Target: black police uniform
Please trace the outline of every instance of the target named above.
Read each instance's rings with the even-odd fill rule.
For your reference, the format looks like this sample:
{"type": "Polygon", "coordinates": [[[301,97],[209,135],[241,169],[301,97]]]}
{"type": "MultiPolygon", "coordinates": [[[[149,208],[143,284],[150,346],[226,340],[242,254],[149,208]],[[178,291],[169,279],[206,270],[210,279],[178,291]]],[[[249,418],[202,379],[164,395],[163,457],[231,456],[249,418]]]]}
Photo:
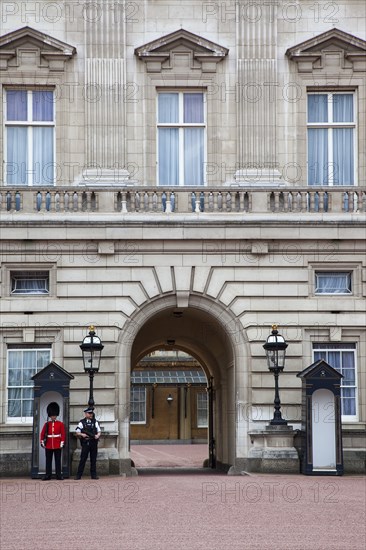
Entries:
{"type": "MultiPolygon", "coordinates": [[[[96,466],[97,455],[98,449],[98,440],[91,437],[81,438],[81,455],[79,464],[76,476],[77,479],[80,479],[83,473],[86,462],[90,453],[90,474],[92,479],[97,479],[96,466]]],[[[90,419],[84,418],[79,423],[77,427],[76,431],[95,435],[100,431],[98,422],[94,419],[90,419]]]]}

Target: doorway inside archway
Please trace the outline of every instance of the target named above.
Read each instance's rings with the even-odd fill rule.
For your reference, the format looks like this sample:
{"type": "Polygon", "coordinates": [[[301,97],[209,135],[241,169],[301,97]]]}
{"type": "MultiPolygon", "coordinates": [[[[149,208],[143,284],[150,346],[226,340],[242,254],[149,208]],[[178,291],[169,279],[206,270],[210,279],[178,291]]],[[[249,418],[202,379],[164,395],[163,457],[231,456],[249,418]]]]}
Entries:
{"type": "MultiPolygon", "coordinates": [[[[137,468],[191,468],[214,467],[214,454],[209,450],[213,448],[212,441],[213,409],[210,403],[212,381],[208,379],[199,361],[185,351],[165,348],[152,351],[141,359],[131,373],[131,391],[130,432],[131,458],[137,468]]],[[[176,342],[169,342],[172,347],[176,342]]]]}

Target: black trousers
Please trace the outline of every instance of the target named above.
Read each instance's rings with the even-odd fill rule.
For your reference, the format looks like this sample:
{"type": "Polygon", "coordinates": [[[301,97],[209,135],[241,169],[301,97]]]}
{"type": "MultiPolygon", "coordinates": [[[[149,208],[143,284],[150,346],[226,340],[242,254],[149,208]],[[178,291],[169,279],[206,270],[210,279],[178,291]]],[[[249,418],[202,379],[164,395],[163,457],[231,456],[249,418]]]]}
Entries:
{"type": "Polygon", "coordinates": [[[54,454],[55,460],[55,465],[56,477],[61,477],[61,454],[62,450],[60,449],[47,449],[45,450],[46,454],[46,476],[51,476],[52,474],[52,458],[54,454]]]}
{"type": "Polygon", "coordinates": [[[90,471],[91,477],[96,477],[96,462],[97,458],[98,444],[97,440],[90,440],[88,441],[81,441],[81,455],[79,465],[78,464],[77,476],[82,476],[87,459],[90,453],[90,471]]]}

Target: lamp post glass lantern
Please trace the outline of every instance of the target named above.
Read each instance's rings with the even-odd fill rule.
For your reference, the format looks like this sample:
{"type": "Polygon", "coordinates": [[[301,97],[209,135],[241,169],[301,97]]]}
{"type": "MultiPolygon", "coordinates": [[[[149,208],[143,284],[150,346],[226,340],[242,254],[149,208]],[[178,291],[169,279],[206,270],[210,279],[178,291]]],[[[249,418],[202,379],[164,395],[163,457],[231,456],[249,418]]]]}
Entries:
{"type": "Polygon", "coordinates": [[[272,331],[263,347],[266,350],[267,362],[269,370],[274,373],[275,383],[274,414],[273,418],[270,422],[271,425],[287,425],[287,421],[281,417],[281,404],[279,394],[279,385],[278,381],[279,377],[279,373],[283,371],[285,362],[286,349],[288,345],[283,337],[278,333],[276,325],[272,325],[272,331]]]}
{"type": "Polygon", "coordinates": [[[89,390],[89,397],[88,406],[93,408],[94,404],[93,391],[93,386],[94,374],[98,372],[100,364],[101,357],[101,353],[104,347],[100,339],[96,334],[93,326],[90,326],[89,334],[84,338],[82,343],[80,346],[81,350],[82,350],[83,362],[85,372],[89,374],[89,381],[90,385],[89,390]]]}

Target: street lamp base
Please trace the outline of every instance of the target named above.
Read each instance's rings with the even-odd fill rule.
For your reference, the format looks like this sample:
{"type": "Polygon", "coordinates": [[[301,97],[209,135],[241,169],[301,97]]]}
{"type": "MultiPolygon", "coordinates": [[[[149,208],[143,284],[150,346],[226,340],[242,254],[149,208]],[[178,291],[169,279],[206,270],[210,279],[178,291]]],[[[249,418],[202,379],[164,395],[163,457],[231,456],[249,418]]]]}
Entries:
{"type": "Polygon", "coordinates": [[[287,421],[285,419],[279,418],[281,419],[275,419],[275,418],[270,421],[270,425],[275,426],[277,425],[282,426],[287,425],[287,421]]]}

